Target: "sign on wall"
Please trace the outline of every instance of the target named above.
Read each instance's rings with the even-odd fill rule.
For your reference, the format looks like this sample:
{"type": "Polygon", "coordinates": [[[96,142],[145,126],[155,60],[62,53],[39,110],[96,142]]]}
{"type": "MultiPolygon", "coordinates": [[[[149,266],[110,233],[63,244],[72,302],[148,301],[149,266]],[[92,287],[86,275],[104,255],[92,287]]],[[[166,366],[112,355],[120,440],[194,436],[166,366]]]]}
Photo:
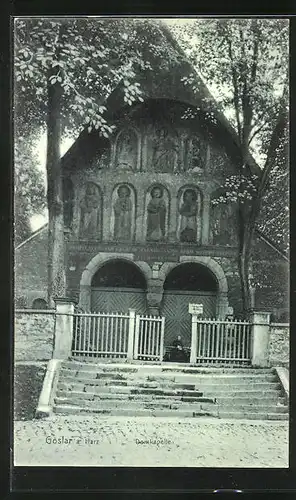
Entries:
{"type": "Polygon", "coordinates": [[[203,304],[189,303],[188,308],[188,312],[193,315],[202,315],[203,313],[203,304]]]}

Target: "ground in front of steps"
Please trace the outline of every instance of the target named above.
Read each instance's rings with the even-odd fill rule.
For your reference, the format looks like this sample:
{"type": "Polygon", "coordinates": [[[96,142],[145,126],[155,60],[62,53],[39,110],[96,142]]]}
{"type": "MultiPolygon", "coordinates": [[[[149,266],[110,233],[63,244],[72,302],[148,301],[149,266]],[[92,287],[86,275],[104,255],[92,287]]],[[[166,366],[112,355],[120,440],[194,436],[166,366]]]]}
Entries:
{"type": "Polygon", "coordinates": [[[288,422],[233,420],[223,420],[201,417],[197,419],[185,419],[157,417],[131,417],[69,416],[55,415],[44,420],[14,421],[14,464],[20,466],[100,466],[171,467],[272,467],[283,468],[288,467],[288,422]]]}

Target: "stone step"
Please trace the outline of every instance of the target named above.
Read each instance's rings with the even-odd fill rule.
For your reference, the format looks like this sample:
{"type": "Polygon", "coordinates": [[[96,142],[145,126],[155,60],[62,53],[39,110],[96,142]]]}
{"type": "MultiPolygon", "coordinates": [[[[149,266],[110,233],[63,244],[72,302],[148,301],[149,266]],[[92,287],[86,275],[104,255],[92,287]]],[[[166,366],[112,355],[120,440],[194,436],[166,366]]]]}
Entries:
{"type": "MultiPolygon", "coordinates": [[[[237,411],[243,411],[275,413],[288,413],[288,406],[272,404],[266,405],[240,405],[236,404],[232,405],[222,405],[218,403],[210,402],[194,402],[172,401],[168,398],[166,399],[139,401],[126,401],[124,407],[127,408],[145,409],[154,408],[165,408],[175,410],[180,409],[197,411],[202,410],[214,413],[218,411],[233,411],[234,408],[237,411]]],[[[87,408],[97,408],[101,409],[118,408],[122,408],[122,400],[101,400],[94,394],[92,400],[82,398],[84,397],[71,395],[67,397],[55,397],[55,404],[60,405],[65,404],[79,406],[87,408]]]]}
{"type": "Polygon", "coordinates": [[[239,378],[229,383],[218,378],[204,380],[196,380],[195,383],[187,384],[171,381],[167,381],[160,379],[154,382],[150,380],[145,381],[134,379],[128,379],[122,380],[120,377],[116,378],[96,378],[95,373],[93,377],[89,377],[89,374],[77,377],[70,376],[65,376],[59,377],[59,383],[63,382],[76,383],[83,382],[86,384],[92,384],[104,386],[105,385],[111,386],[116,385],[136,387],[140,387],[161,388],[165,387],[169,388],[187,388],[193,390],[197,388],[202,388],[206,390],[211,387],[215,390],[225,386],[230,387],[234,390],[240,389],[242,386],[248,388],[260,389],[264,390],[270,388],[279,389],[281,386],[279,382],[275,380],[273,381],[263,382],[255,380],[245,381],[242,384],[239,378]]]}
{"type": "Polygon", "coordinates": [[[212,366],[196,365],[192,366],[180,363],[168,363],[162,364],[148,363],[142,364],[137,362],[131,363],[124,362],[120,363],[116,360],[107,360],[103,362],[97,358],[91,360],[87,359],[82,361],[72,360],[64,361],[61,368],[65,368],[77,370],[81,368],[89,370],[105,371],[117,371],[129,373],[149,373],[153,374],[166,373],[171,373],[175,372],[179,374],[184,373],[191,374],[202,373],[206,374],[211,373],[247,373],[245,374],[271,373],[275,370],[271,368],[259,368],[235,366],[228,365],[223,367],[219,366],[212,366]]]}
{"type": "Polygon", "coordinates": [[[252,397],[245,397],[243,396],[234,398],[231,396],[217,397],[216,400],[218,404],[227,406],[234,405],[247,405],[245,406],[252,405],[266,405],[275,404],[279,403],[284,405],[286,401],[285,397],[269,396],[264,396],[256,398],[252,397]]]}
{"type": "Polygon", "coordinates": [[[141,401],[166,400],[169,398],[170,401],[176,402],[180,401],[187,402],[212,402],[216,400],[218,404],[227,406],[236,405],[273,405],[278,403],[285,404],[285,397],[277,397],[277,395],[269,396],[262,396],[254,398],[253,396],[244,396],[244,393],[241,397],[233,398],[232,396],[216,397],[207,397],[201,396],[197,397],[191,396],[169,396],[165,397],[161,395],[133,394],[111,393],[101,393],[98,391],[90,391],[86,392],[82,390],[75,390],[71,391],[62,389],[61,391],[59,388],[55,396],[60,397],[78,397],[90,400],[95,396],[103,400],[118,400],[123,401],[136,400],[141,401]]]}
{"type": "Polygon", "coordinates": [[[133,401],[137,401],[140,403],[151,402],[156,401],[168,403],[169,402],[173,402],[202,403],[215,403],[215,398],[197,397],[175,396],[176,397],[171,396],[165,397],[161,395],[158,396],[141,394],[132,395],[126,394],[120,394],[116,393],[112,394],[108,394],[92,392],[86,393],[88,392],[74,391],[57,391],[56,396],[54,397],[67,399],[74,398],[82,399],[86,401],[90,401],[94,400],[101,401],[118,401],[122,406],[123,400],[124,402],[133,401]]]}
{"type": "Polygon", "coordinates": [[[58,390],[56,394],[57,397],[80,397],[86,400],[92,400],[94,395],[101,400],[117,400],[122,402],[131,401],[152,401],[156,400],[178,402],[182,401],[187,402],[214,402],[216,398],[210,398],[201,396],[197,397],[177,396],[166,396],[161,395],[133,394],[111,393],[90,392],[74,391],[62,391],[58,390]]]}
{"type": "Polygon", "coordinates": [[[144,394],[174,396],[174,395],[183,396],[193,396],[198,397],[202,396],[213,397],[240,396],[261,398],[263,394],[266,396],[273,397],[279,396],[282,393],[278,384],[271,386],[265,387],[263,392],[262,388],[258,387],[249,387],[245,389],[239,386],[233,386],[229,387],[221,386],[204,386],[194,390],[170,387],[153,388],[153,387],[126,386],[116,385],[103,385],[99,384],[95,381],[88,381],[88,383],[83,382],[78,383],[66,382],[58,383],[58,390],[70,390],[86,392],[130,394],[144,394]]]}
{"type": "MultiPolygon", "coordinates": [[[[173,402],[168,399],[166,400],[128,401],[124,404],[124,408],[146,409],[155,408],[164,409],[164,408],[173,410],[178,409],[183,409],[196,411],[203,410],[214,412],[218,412],[218,404],[202,402],[188,403],[180,401],[178,402],[173,402]]],[[[110,409],[116,408],[118,409],[122,408],[122,401],[118,400],[105,400],[103,401],[96,397],[92,400],[85,400],[82,398],[71,397],[67,398],[55,397],[55,405],[61,405],[65,404],[70,405],[79,406],[87,408],[110,409]]]]}
{"type": "Polygon", "coordinates": [[[219,411],[219,418],[230,419],[237,419],[260,420],[289,420],[289,414],[287,413],[261,412],[256,413],[252,412],[230,411],[219,411]]]}
{"type": "Polygon", "coordinates": [[[104,416],[104,415],[137,417],[142,416],[146,417],[150,416],[159,417],[171,417],[175,416],[181,418],[205,417],[205,416],[218,418],[217,413],[213,414],[203,410],[174,410],[163,408],[98,408],[86,408],[81,406],[67,405],[56,405],[54,409],[54,413],[67,414],[98,414],[104,416]]]}
{"type": "MultiPolygon", "coordinates": [[[[103,416],[107,415],[118,416],[124,416],[135,417],[139,416],[170,417],[174,416],[180,418],[195,418],[208,416],[212,417],[215,415],[210,415],[205,411],[200,411],[196,412],[191,410],[185,410],[147,409],[131,409],[127,408],[113,409],[92,409],[71,405],[56,405],[53,412],[66,415],[69,414],[82,414],[80,415],[98,414],[103,416]]],[[[242,412],[220,411],[218,416],[215,418],[257,420],[288,420],[289,418],[288,414],[259,412],[258,413],[250,412],[242,412]]]]}
{"type": "Polygon", "coordinates": [[[180,383],[192,383],[196,381],[204,382],[216,380],[227,383],[238,383],[246,384],[251,381],[262,382],[270,382],[277,381],[277,376],[271,373],[265,374],[224,374],[185,374],[185,373],[169,375],[165,374],[150,375],[146,374],[118,372],[106,372],[94,370],[82,369],[77,370],[65,369],[63,368],[60,372],[60,379],[76,378],[85,379],[104,379],[128,381],[137,381],[140,383],[144,381],[155,382],[160,382],[164,381],[180,383]]]}
{"type": "Polygon", "coordinates": [[[252,389],[245,390],[240,388],[233,390],[233,388],[228,389],[224,388],[222,389],[224,390],[214,391],[212,389],[205,391],[203,391],[203,395],[207,397],[212,397],[221,398],[228,397],[235,398],[239,397],[239,398],[243,397],[254,398],[262,398],[264,394],[264,396],[274,398],[280,397],[282,394],[281,389],[267,389],[263,392],[262,390],[252,389]]]}

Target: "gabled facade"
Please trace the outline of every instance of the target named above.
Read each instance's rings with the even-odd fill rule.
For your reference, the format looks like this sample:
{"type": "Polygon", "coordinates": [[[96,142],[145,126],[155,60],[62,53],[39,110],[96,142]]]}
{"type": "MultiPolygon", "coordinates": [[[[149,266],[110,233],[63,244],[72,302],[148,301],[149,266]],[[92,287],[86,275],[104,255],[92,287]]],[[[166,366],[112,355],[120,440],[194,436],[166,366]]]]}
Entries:
{"type": "MultiPolygon", "coordinates": [[[[192,302],[202,304],[205,317],[225,317],[232,307],[235,315],[240,315],[242,307],[237,262],[238,247],[235,205],[213,205],[227,175],[236,172],[238,157],[236,138],[225,118],[217,112],[209,112],[206,104],[210,97],[200,80],[198,92],[182,84],[182,77],[193,69],[181,63],[169,71],[141,75],[144,101],[131,106],[123,106],[119,88],[111,95],[107,104],[109,117],[117,127],[110,139],[104,139],[97,133],[84,131],[63,159],[67,295],[77,297],[81,309],[95,311],[124,311],[132,307],[141,313],[165,315],[170,337],[190,330],[190,318],[187,305],[192,302]]],[[[27,296],[24,276],[38,271],[25,266],[26,248],[30,247],[33,238],[16,251],[21,264],[17,267],[16,286],[17,294],[27,296]]],[[[40,282],[46,293],[46,279],[42,270],[40,282]]],[[[46,230],[35,237],[36,242],[46,238],[46,230]]],[[[249,170],[256,169],[254,162],[250,159],[249,170]]],[[[29,287],[35,287],[33,279],[29,287]]]]}

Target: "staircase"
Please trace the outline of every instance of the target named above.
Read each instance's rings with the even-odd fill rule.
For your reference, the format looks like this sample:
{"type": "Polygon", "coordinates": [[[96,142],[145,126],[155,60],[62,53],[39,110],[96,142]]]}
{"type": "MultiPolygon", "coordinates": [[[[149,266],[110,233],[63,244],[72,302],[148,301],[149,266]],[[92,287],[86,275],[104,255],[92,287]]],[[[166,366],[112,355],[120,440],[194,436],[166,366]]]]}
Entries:
{"type": "Polygon", "coordinates": [[[63,362],[60,368],[54,399],[54,412],[61,414],[93,414],[127,416],[166,416],[189,417],[208,416],[220,418],[236,418],[274,420],[288,420],[288,404],[276,372],[271,368],[264,369],[232,367],[194,367],[182,364],[169,363],[163,364],[132,364],[99,360],[92,361],[71,359],[63,362]]]}

